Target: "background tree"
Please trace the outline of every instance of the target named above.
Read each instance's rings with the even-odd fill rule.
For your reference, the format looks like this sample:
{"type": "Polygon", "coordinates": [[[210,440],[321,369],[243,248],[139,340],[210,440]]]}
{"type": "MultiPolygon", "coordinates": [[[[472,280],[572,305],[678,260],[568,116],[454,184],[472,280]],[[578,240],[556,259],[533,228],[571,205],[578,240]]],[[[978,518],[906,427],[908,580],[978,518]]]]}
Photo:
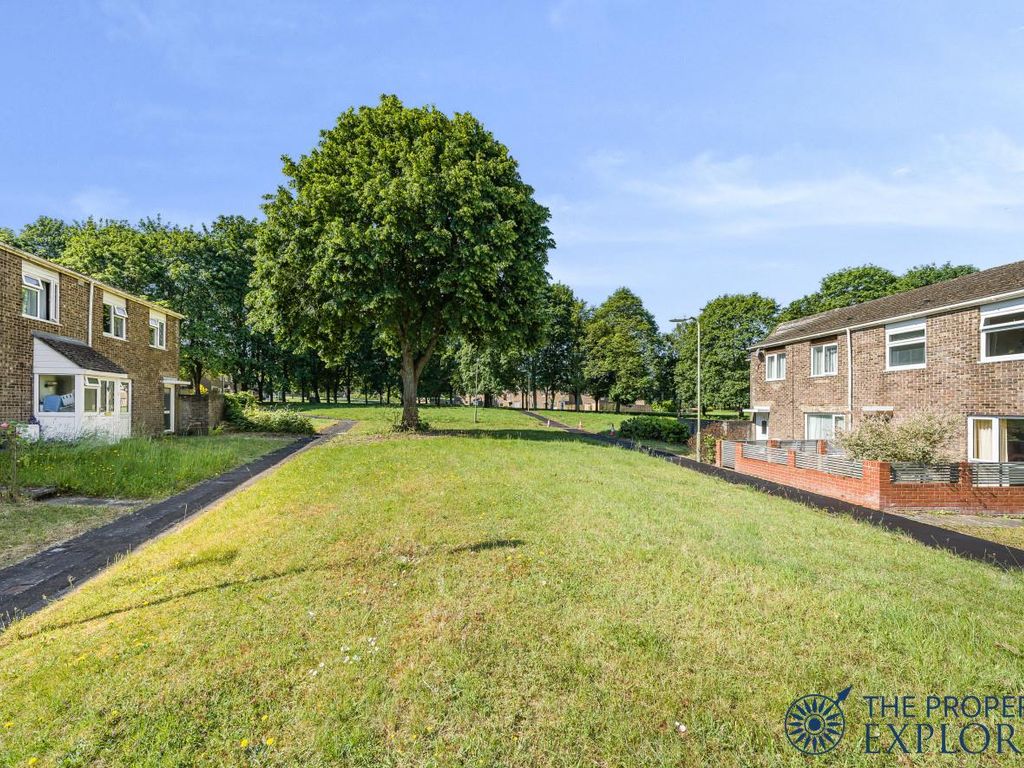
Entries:
{"type": "MultiPolygon", "coordinates": [[[[774,300],[755,293],[720,296],[707,303],[700,312],[702,365],[702,405],[706,408],[738,410],[749,405],[749,348],[765,336],[771,328],[778,312],[778,305],[774,300]]],[[[679,323],[671,336],[678,360],[675,367],[675,380],[680,402],[688,404],[696,404],[697,343],[696,322],[679,323]]]]}
{"type": "Polygon", "coordinates": [[[498,340],[508,345],[537,333],[537,307],[546,283],[547,250],[553,245],[547,225],[549,211],[535,201],[509,152],[468,112],[449,116],[432,107],[406,108],[395,96],[384,96],[377,106],[345,111],[309,155],[283,161],[289,185],[280,187],[264,206],[267,218],[259,238],[255,287],[251,301],[259,326],[313,347],[329,360],[338,356],[346,331],[370,326],[401,359],[403,426],[414,429],[418,423],[417,382],[438,346],[448,336],[498,340]]]}
{"type": "Polygon", "coordinates": [[[655,390],[659,360],[660,336],[653,317],[644,307],[639,297],[627,288],[620,288],[595,310],[586,330],[585,343],[587,359],[584,368],[590,390],[596,401],[600,394],[613,401],[618,413],[622,404],[650,398],[655,390]]]}
{"type": "Polygon", "coordinates": [[[955,265],[948,262],[942,265],[926,264],[911,268],[899,277],[889,270],[872,265],[846,268],[826,275],[822,280],[818,291],[797,299],[790,303],[779,316],[780,321],[792,320],[829,310],[852,305],[976,272],[976,268],[970,265],[955,265]]]}
{"type": "Polygon", "coordinates": [[[58,218],[41,215],[34,221],[24,226],[18,234],[15,244],[19,247],[34,254],[56,261],[62,257],[72,236],[80,227],[78,223],[69,224],[58,218]]]}
{"type": "Polygon", "coordinates": [[[560,283],[554,283],[549,286],[545,304],[545,324],[544,343],[538,351],[537,364],[539,381],[545,390],[545,399],[551,406],[557,391],[571,393],[574,397],[575,408],[579,410],[579,402],[586,384],[584,372],[585,354],[585,336],[589,313],[585,302],[577,298],[569,287],[560,283]]]}
{"type": "Polygon", "coordinates": [[[898,277],[888,269],[869,264],[863,266],[846,268],[826,275],[821,281],[819,290],[794,301],[783,310],[779,320],[791,320],[829,310],[852,305],[888,295],[896,291],[898,277]]]}
{"type": "Polygon", "coordinates": [[[908,269],[897,281],[896,292],[901,292],[941,282],[950,279],[977,272],[977,268],[972,265],[954,265],[948,261],[941,265],[931,264],[926,264],[908,269]]]}

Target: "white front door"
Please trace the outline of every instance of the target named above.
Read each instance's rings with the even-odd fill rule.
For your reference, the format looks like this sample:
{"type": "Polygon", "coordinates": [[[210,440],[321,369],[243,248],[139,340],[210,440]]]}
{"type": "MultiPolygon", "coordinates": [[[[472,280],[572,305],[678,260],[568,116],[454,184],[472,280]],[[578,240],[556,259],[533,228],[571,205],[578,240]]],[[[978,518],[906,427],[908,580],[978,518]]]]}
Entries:
{"type": "Polygon", "coordinates": [[[755,430],[755,439],[760,440],[768,440],[768,434],[769,412],[755,412],[754,416],[755,430]]]}

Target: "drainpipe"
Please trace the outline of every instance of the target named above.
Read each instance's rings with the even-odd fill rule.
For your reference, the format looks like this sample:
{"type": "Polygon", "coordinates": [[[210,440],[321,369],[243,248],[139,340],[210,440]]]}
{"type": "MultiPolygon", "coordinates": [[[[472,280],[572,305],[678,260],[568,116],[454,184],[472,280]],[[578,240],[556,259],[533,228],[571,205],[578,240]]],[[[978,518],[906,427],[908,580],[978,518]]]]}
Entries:
{"type": "Polygon", "coordinates": [[[95,289],[95,283],[90,280],[89,285],[88,318],[87,335],[87,342],[88,346],[92,347],[93,325],[94,297],[95,289]]]}
{"type": "Polygon", "coordinates": [[[846,332],[847,364],[847,400],[848,410],[850,414],[850,428],[853,428],[853,421],[854,417],[853,408],[853,363],[852,346],[851,329],[847,327],[846,332]]]}

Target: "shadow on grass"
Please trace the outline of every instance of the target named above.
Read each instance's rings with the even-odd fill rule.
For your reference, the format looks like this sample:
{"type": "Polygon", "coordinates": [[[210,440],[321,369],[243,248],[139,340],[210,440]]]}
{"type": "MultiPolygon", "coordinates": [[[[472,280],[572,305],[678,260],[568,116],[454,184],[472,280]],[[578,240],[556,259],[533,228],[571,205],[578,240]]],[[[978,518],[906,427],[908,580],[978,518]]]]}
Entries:
{"type": "MultiPolygon", "coordinates": [[[[45,625],[31,632],[12,632],[12,638],[19,640],[30,639],[37,636],[103,619],[126,614],[139,609],[162,605],[209,592],[236,587],[252,585],[304,574],[341,571],[351,566],[354,561],[347,561],[343,563],[290,568],[282,571],[236,579],[224,580],[215,583],[173,593],[134,604],[108,610],[71,620],[45,625]]],[[[7,633],[13,631],[8,625],[7,633]]]]}
{"type": "Polygon", "coordinates": [[[450,554],[458,554],[467,552],[476,553],[497,549],[508,548],[517,548],[527,543],[521,539],[492,539],[472,544],[455,547],[450,550],[450,554]]]}

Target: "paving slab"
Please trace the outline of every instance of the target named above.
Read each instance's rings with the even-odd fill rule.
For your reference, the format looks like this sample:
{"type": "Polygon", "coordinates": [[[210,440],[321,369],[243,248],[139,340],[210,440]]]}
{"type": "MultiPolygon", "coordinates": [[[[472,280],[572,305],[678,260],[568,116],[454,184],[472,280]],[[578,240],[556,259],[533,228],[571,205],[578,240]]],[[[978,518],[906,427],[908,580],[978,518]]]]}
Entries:
{"type": "Polygon", "coordinates": [[[355,421],[342,421],[317,435],[300,438],[255,460],[200,483],[167,499],[147,506],[0,570],[0,630],[17,618],[35,612],[101,571],[115,560],[186,520],[267,470],[275,467],[311,445],[343,433],[354,425],[355,421]]]}

